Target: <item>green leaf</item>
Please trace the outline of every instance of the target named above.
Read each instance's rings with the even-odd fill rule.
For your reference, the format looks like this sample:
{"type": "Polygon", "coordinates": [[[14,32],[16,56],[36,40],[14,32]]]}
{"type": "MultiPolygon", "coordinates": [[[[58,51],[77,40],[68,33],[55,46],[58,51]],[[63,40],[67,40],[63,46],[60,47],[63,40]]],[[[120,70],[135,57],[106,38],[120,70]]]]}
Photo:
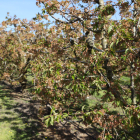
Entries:
{"type": "Polygon", "coordinates": [[[48,3],[46,3],[45,7],[49,6],[48,5],[48,3]]]}
{"type": "Polygon", "coordinates": [[[127,54],[129,50],[130,49],[126,49],[125,52],[125,54],[127,54]]]}
{"type": "Polygon", "coordinates": [[[90,112],[88,112],[83,115],[86,116],[86,117],[90,115],[90,112]]]}
{"type": "Polygon", "coordinates": [[[112,29],[112,26],[113,25],[109,26],[108,31],[109,34],[112,29]]]}
{"type": "Polygon", "coordinates": [[[137,114],[138,120],[140,117],[140,113],[137,114]]]}
{"type": "Polygon", "coordinates": [[[102,114],[99,110],[97,113],[97,114],[102,115],[103,115],[103,112],[102,114]]]}
{"type": "Polygon", "coordinates": [[[73,89],[75,93],[77,90],[77,88],[75,84],[73,89]]]}
{"type": "Polygon", "coordinates": [[[75,78],[75,76],[73,74],[72,77],[73,81],[75,78]]]}
{"type": "Polygon", "coordinates": [[[134,118],[133,115],[130,119],[130,124],[134,123],[134,118]]]}
{"type": "Polygon", "coordinates": [[[63,118],[65,118],[69,115],[67,113],[63,113],[63,118]]]}
{"type": "Polygon", "coordinates": [[[50,118],[48,118],[45,122],[45,123],[47,126],[47,128],[50,124],[50,118]]]}
{"type": "Polygon", "coordinates": [[[60,115],[58,115],[56,121],[57,119],[58,124],[60,120],[60,115]]]}
{"type": "Polygon", "coordinates": [[[111,30],[111,32],[109,34],[109,42],[111,40],[114,32],[111,30]]]}
{"type": "Polygon", "coordinates": [[[116,44],[116,46],[119,42],[119,39],[118,37],[116,44]]]}
{"type": "Polygon", "coordinates": [[[45,9],[42,9],[42,13],[44,16],[45,12],[45,9]]]}
{"type": "Polygon", "coordinates": [[[116,101],[116,105],[119,106],[120,105],[120,101],[116,101]]]}
{"type": "Polygon", "coordinates": [[[105,23],[101,24],[100,28],[101,28],[105,25],[103,24],[105,23]]]}
{"type": "Polygon", "coordinates": [[[112,42],[110,46],[111,49],[114,44],[114,42],[112,42]]]}
{"type": "Polygon", "coordinates": [[[59,70],[56,71],[57,75],[61,74],[60,73],[59,70]]]}
{"type": "Polygon", "coordinates": [[[83,111],[85,106],[86,105],[82,106],[82,113],[83,111]]]}
{"type": "Polygon", "coordinates": [[[113,20],[112,25],[115,25],[115,22],[113,20]]]}
{"type": "Polygon", "coordinates": [[[54,123],[54,119],[52,115],[51,118],[50,125],[53,125],[54,123]]]}

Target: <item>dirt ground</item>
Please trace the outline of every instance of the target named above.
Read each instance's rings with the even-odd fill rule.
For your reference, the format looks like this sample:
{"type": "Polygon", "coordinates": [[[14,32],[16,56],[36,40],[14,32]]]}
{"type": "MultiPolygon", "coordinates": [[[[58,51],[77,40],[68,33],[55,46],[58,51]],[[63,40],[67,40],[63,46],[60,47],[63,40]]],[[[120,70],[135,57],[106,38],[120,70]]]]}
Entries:
{"type": "MultiPolygon", "coordinates": [[[[98,133],[95,128],[94,128],[90,126],[85,127],[82,123],[74,122],[66,122],[66,121],[59,123],[55,123],[54,126],[51,126],[47,128],[45,124],[44,123],[44,116],[40,117],[39,113],[39,109],[41,106],[40,100],[37,97],[35,100],[36,95],[34,95],[28,92],[20,93],[17,89],[13,90],[11,86],[3,82],[1,82],[1,84],[3,87],[2,91],[3,90],[6,91],[7,89],[9,94],[6,94],[7,97],[8,95],[11,99],[11,100],[15,102],[11,107],[7,108],[8,109],[19,114],[20,118],[23,122],[24,123],[29,124],[23,129],[19,129],[18,127],[14,127],[18,124],[11,126],[14,128],[10,128],[16,130],[16,136],[15,136],[17,140],[21,140],[20,134],[21,136],[23,132],[24,134],[24,139],[22,136],[22,139],[28,140],[95,140],[98,133]]],[[[6,117],[6,113],[5,116],[2,118],[0,118],[0,122],[2,122],[6,117]]],[[[2,95],[1,93],[1,96],[5,96],[4,94],[2,95]]],[[[9,119],[13,119],[11,118],[6,118],[9,119]]]]}

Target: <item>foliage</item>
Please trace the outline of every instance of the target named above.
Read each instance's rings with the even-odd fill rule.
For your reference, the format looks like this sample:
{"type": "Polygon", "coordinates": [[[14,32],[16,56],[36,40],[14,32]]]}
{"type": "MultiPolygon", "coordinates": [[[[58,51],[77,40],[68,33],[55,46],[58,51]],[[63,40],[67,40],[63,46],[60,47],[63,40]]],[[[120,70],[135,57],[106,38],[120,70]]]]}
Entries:
{"type": "MultiPolygon", "coordinates": [[[[26,19],[22,21],[14,17],[13,19],[7,17],[7,20],[2,22],[1,33],[1,40],[0,59],[1,69],[0,73],[3,79],[6,79],[10,81],[19,80],[21,84],[25,81],[28,67],[29,68],[37,81],[36,89],[36,93],[47,102],[44,104],[49,104],[52,109],[50,115],[46,116],[46,126],[53,125],[55,121],[62,121],[69,117],[78,119],[82,118],[85,125],[90,124],[101,129],[101,134],[97,137],[100,139],[139,139],[140,116],[139,112],[140,108],[135,104],[139,104],[140,100],[139,91],[140,84],[139,83],[140,66],[139,59],[139,37],[140,33],[139,22],[139,14],[132,15],[130,9],[131,3],[120,1],[114,5],[109,1],[104,5],[103,0],[95,1],[100,7],[93,8],[92,2],[87,0],[82,2],[87,3],[87,6],[80,4],[78,9],[76,6],[79,2],[78,0],[72,2],[68,0],[59,2],[56,0],[52,1],[37,0],[37,6],[42,3],[44,7],[41,14],[37,15],[33,20],[40,20],[43,18],[47,20],[49,16],[55,19],[55,25],[49,29],[45,29],[43,23],[37,23],[31,19],[28,23],[26,19]],[[92,95],[105,89],[105,94],[101,97],[101,102],[111,102],[114,107],[119,107],[124,110],[124,114],[111,114],[108,107],[104,108],[101,106],[95,110],[87,110],[84,106],[80,109],[76,106],[85,101],[87,96],[92,95]],[[110,17],[115,14],[115,6],[119,7],[122,20],[118,21],[111,20],[110,17]],[[124,85],[120,79],[123,75],[129,77],[130,77],[130,85],[124,85]],[[7,31],[4,30],[9,25],[15,25],[15,32],[7,31]],[[55,14],[59,14],[66,19],[65,21],[55,18],[55,14]],[[130,104],[129,98],[132,100],[130,104]]],[[[135,5],[139,6],[139,1],[135,1],[135,5]]],[[[136,11],[138,7],[134,6],[134,10],[136,11]]]]}

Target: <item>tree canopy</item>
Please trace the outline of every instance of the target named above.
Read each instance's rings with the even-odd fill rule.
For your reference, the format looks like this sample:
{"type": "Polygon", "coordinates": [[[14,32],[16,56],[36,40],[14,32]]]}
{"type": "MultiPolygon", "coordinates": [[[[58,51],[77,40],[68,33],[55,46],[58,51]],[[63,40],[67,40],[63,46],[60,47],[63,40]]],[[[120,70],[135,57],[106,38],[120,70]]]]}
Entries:
{"type": "Polygon", "coordinates": [[[39,6],[43,4],[42,12],[40,13],[30,21],[17,19],[16,17],[12,18],[7,17],[7,20],[2,22],[2,26],[0,28],[0,37],[1,43],[0,50],[1,78],[11,82],[18,81],[22,86],[23,90],[27,81],[26,74],[30,71],[38,81],[35,87],[35,93],[37,94],[45,100],[45,104],[49,105],[51,109],[51,114],[46,116],[45,117],[46,126],[53,125],[55,121],[61,121],[65,120],[70,121],[80,120],[84,125],[90,125],[99,129],[99,135],[94,139],[139,139],[140,121],[140,109],[139,105],[140,99],[140,65],[139,61],[140,55],[140,13],[139,15],[140,0],[129,1],[119,0],[116,4],[108,0],[105,4],[103,0],[81,0],[67,0],[63,1],[51,0],[37,0],[36,5],[39,6]],[[98,102],[94,107],[88,108],[85,103],[88,96],[100,95],[102,93],[99,106],[98,102]],[[47,29],[43,23],[36,23],[36,21],[40,21],[45,18],[49,25],[48,17],[51,16],[55,21],[54,25],[47,29]],[[110,19],[116,12],[115,7],[118,7],[120,13],[121,19],[120,21],[110,19]],[[119,108],[120,112],[114,113],[111,111],[109,106],[104,106],[104,103],[110,104],[114,108],[119,108]],[[7,25],[14,25],[15,32],[5,31],[7,25]],[[125,76],[130,81],[127,83],[123,82],[125,76]],[[62,16],[62,19],[57,18],[58,14],[62,16]],[[98,6],[93,8],[96,3],[98,6]]]}

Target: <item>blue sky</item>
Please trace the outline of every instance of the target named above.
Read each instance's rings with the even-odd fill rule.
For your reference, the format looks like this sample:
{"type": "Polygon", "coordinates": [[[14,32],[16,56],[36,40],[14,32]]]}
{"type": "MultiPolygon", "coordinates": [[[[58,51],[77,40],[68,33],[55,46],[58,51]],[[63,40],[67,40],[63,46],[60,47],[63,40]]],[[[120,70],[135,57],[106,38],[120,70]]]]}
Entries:
{"type": "MultiPolygon", "coordinates": [[[[27,18],[25,19],[30,20],[34,17],[35,17],[38,12],[42,13],[41,12],[41,7],[40,9],[37,5],[36,7],[36,0],[3,0],[3,1],[1,0],[0,5],[0,14],[1,12],[0,19],[0,23],[4,20],[5,20],[6,15],[7,17],[7,12],[9,12],[9,14],[11,17],[15,17],[13,16],[16,15],[18,19],[19,17],[21,20],[27,18]]],[[[117,12],[113,17],[113,19],[118,20],[120,19],[118,12],[118,9],[117,12]]],[[[117,0],[113,0],[113,2],[117,2],[117,0]]],[[[46,22],[44,21],[44,23],[48,23],[46,22]]],[[[107,0],[105,0],[106,3],[107,0]]],[[[51,17],[50,20],[52,20],[51,17]]]]}
{"type": "Polygon", "coordinates": [[[7,16],[7,12],[11,13],[9,15],[13,17],[14,15],[18,16],[16,17],[22,19],[27,18],[25,19],[29,20],[33,17],[35,17],[38,12],[41,12],[41,8],[37,7],[36,4],[36,0],[3,0],[5,1],[1,1],[0,4],[0,14],[1,12],[0,18],[0,22],[1,22],[6,19],[4,18],[7,16]]]}
{"type": "Polygon", "coordinates": [[[16,17],[22,19],[20,20],[27,18],[25,19],[30,20],[34,17],[35,17],[38,12],[41,12],[41,7],[40,9],[37,5],[36,7],[36,0],[3,0],[5,1],[1,1],[0,4],[0,14],[1,12],[0,19],[0,23],[5,20],[6,20],[5,17],[7,16],[7,12],[9,12],[9,17],[12,17],[13,19],[14,15],[18,16],[16,17]]]}

